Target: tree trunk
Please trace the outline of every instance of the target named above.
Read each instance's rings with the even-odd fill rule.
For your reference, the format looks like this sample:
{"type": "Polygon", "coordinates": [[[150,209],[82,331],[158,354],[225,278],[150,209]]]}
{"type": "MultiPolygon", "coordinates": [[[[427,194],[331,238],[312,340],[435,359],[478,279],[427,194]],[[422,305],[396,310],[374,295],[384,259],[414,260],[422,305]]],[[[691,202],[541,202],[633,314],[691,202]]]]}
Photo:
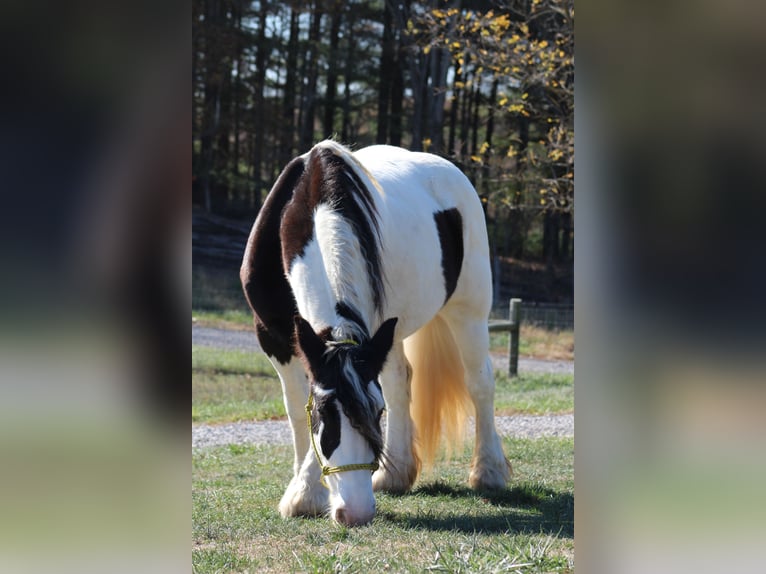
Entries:
{"type": "Polygon", "coordinates": [[[296,77],[298,57],[299,15],[296,9],[290,8],[290,32],[287,50],[286,67],[286,75],[284,87],[284,95],[282,115],[282,125],[279,164],[284,166],[292,159],[294,151],[295,115],[296,93],[296,77]]]}
{"type": "Polygon", "coordinates": [[[569,261],[570,257],[572,222],[571,212],[566,212],[560,214],[562,231],[561,236],[561,245],[559,253],[560,257],[560,261],[564,262],[569,261]]]}
{"type": "Polygon", "coordinates": [[[521,208],[525,193],[524,184],[524,180],[526,168],[526,153],[529,141],[529,120],[522,115],[518,115],[519,135],[519,144],[516,156],[516,193],[513,198],[514,209],[509,212],[509,227],[511,231],[510,246],[510,254],[515,257],[524,258],[525,234],[528,227],[525,221],[521,208]]]}
{"type": "Polygon", "coordinates": [[[340,0],[336,0],[332,7],[330,38],[330,49],[329,53],[323,124],[323,137],[326,138],[332,137],[334,133],[334,119],[335,115],[338,74],[337,62],[341,23],[343,18],[343,4],[340,0]]]}
{"type": "Polygon", "coordinates": [[[217,42],[212,38],[214,30],[221,26],[221,2],[217,0],[207,0],[205,4],[205,55],[204,59],[205,73],[203,116],[201,121],[200,148],[201,163],[200,168],[200,184],[203,196],[204,208],[207,212],[211,212],[213,208],[211,173],[215,161],[214,144],[220,117],[221,76],[219,71],[220,57],[217,42]]]}
{"type": "Polygon", "coordinates": [[[401,146],[403,129],[403,113],[404,87],[404,65],[403,52],[400,47],[398,51],[398,55],[394,63],[394,67],[392,76],[391,99],[391,112],[389,120],[390,144],[396,146],[401,146]]]}
{"type": "Polygon", "coordinates": [[[402,146],[403,124],[403,107],[405,83],[404,72],[408,62],[408,41],[404,32],[409,15],[411,0],[403,0],[394,3],[393,22],[395,53],[394,65],[392,71],[391,94],[391,108],[389,122],[390,142],[392,146],[402,146]]]}
{"type": "Polygon", "coordinates": [[[254,129],[255,135],[253,149],[253,176],[255,185],[252,208],[256,213],[260,208],[263,191],[263,162],[264,138],[266,130],[264,111],[265,104],[264,100],[265,78],[267,63],[266,24],[267,11],[265,2],[261,2],[258,18],[258,31],[255,62],[255,75],[254,112],[254,129]]]}
{"type": "Polygon", "coordinates": [[[305,93],[301,109],[303,113],[300,138],[300,147],[301,152],[307,151],[314,142],[314,124],[316,112],[316,96],[318,76],[318,60],[320,45],[320,38],[321,22],[323,14],[320,0],[316,0],[312,12],[309,36],[309,55],[306,60],[306,74],[307,80],[305,93]]]}
{"type": "Polygon", "coordinates": [[[431,52],[431,89],[429,93],[430,106],[429,123],[429,136],[431,140],[431,152],[436,153],[444,153],[444,112],[446,97],[446,83],[450,60],[448,51],[443,48],[433,48],[431,52]]]}
{"type": "Polygon", "coordinates": [[[235,40],[233,44],[233,68],[236,72],[236,77],[233,90],[232,101],[233,129],[233,169],[235,185],[237,189],[237,196],[240,192],[239,187],[240,139],[240,105],[242,86],[242,76],[244,72],[244,66],[242,60],[243,43],[242,40],[242,12],[243,2],[241,0],[234,5],[235,13],[235,40]]]}
{"type": "Polygon", "coordinates": [[[455,150],[455,144],[457,121],[458,110],[460,106],[460,97],[462,90],[458,87],[458,83],[462,81],[462,69],[458,65],[454,76],[453,89],[450,111],[448,143],[447,154],[453,156],[457,156],[458,154],[457,150],[455,150]]]}
{"type": "Polygon", "coordinates": [[[389,126],[389,110],[391,98],[391,91],[393,79],[394,57],[393,34],[393,3],[385,0],[383,15],[383,31],[381,49],[381,55],[379,79],[377,125],[376,143],[384,145],[387,141],[389,126]]]}
{"type": "Polygon", "coordinates": [[[477,76],[474,87],[472,105],[473,103],[472,124],[472,138],[471,155],[476,155],[479,149],[478,142],[479,120],[479,113],[481,98],[481,94],[482,76],[477,76]]]}
{"type": "Polygon", "coordinates": [[[421,151],[423,148],[425,112],[428,94],[427,89],[429,62],[429,55],[419,53],[410,58],[410,80],[413,97],[412,130],[412,136],[411,149],[415,151],[421,151]]]}
{"type": "Polygon", "coordinates": [[[353,73],[354,69],[353,48],[355,40],[354,29],[355,19],[353,15],[353,11],[350,11],[348,20],[347,47],[345,51],[346,59],[344,73],[344,92],[342,114],[342,124],[341,137],[343,142],[348,142],[350,137],[351,105],[351,85],[353,81],[354,74],[353,73]]]}
{"type": "Polygon", "coordinates": [[[459,137],[460,151],[457,155],[461,157],[468,154],[469,121],[470,117],[470,107],[473,93],[473,89],[471,84],[472,78],[471,73],[465,73],[465,86],[462,91],[462,98],[460,114],[460,126],[459,137]]]}
{"type": "Polygon", "coordinates": [[[488,114],[485,140],[488,145],[487,151],[485,157],[485,162],[489,159],[489,155],[492,145],[492,141],[494,133],[495,109],[496,105],[499,80],[495,78],[492,84],[491,92],[487,108],[488,114]]]}

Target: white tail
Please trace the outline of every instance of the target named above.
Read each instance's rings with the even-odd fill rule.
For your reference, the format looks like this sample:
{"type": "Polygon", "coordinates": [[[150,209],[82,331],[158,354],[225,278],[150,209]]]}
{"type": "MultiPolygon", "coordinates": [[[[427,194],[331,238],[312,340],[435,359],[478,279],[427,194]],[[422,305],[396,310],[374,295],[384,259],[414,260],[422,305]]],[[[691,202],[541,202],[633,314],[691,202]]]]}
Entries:
{"type": "Polygon", "coordinates": [[[450,329],[444,319],[437,314],[432,320],[404,341],[404,352],[412,368],[410,413],[415,426],[417,456],[427,468],[433,465],[442,434],[446,438],[449,450],[463,446],[465,423],[471,403],[464,379],[464,371],[461,356],[450,329]]]}

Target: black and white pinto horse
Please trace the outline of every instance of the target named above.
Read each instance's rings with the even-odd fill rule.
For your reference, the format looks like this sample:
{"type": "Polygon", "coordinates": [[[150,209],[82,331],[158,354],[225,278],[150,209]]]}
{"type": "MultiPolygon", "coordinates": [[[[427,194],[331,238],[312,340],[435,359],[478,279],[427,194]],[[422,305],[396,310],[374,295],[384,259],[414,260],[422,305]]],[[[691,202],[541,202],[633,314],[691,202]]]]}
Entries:
{"type": "Polygon", "coordinates": [[[494,426],[494,379],[489,357],[487,320],[491,304],[491,281],[486,228],[480,200],[469,181],[455,166],[440,157],[389,146],[372,146],[353,152],[332,141],[323,141],[287,165],[270,192],[251,230],[241,270],[241,280],[253,314],[258,340],[279,374],[294,441],[294,475],[278,507],[283,517],[327,513],[340,524],[353,525],[368,523],[375,515],[374,491],[405,492],[414,484],[422,463],[432,462],[442,434],[457,436],[471,402],[475,410],[476,439],[469,483],[475,489],[503,488],[512,473],[494,426]],[[381,428],[381,414],[388,411],[384,437],[381,428]]]}

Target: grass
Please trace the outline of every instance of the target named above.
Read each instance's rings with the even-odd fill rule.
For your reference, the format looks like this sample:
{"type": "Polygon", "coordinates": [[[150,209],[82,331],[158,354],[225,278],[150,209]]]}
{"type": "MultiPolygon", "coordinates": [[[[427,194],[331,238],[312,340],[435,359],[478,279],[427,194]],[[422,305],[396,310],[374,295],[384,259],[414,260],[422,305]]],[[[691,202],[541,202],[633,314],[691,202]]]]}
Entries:
{"type": "MultiPolygon", "coordinates": [[[[519,345],[519,356],[551,360],[574,360],[574,332],[570,330],[550,330],[532,325],[522,324],[520,328],[519,345]]],[[[493,353],[508,353],[509,336],[508,332],[490,333],[490,348],[493,353]]]]}
{"type": "Polygon", "coordinates": [[[209,310],[195,310],[192,314],[192,319],[195,325],[235,330],[249,330],[253,328],[253,314],[248,310],[230,309],[221,311],[209,310]]]}
{"type": "MultiPolygon", "coordinates": [[[[273,368],[263,354],[232,350],[225,350],[192,346],[192,422],[218,423],[286,417],[282,397],[281,386],[273,368]]],[[[572,412],[574,404],[573,376],[535,373],[526,373],[512,379],[500,371],[496,375],[496,388],[495,401],[497,414],[535,414],[572,412]]]]}
{"type": "MultiPolygon", "coordinates": [[[[504,448],[514,467],[515,478],[508,489],[490,493],[476,493],[465,486],[472,453],[466,449],[422,475],[411,493],[401,496],[377,494],[378,513],[370,526],[347,528],[332,523],[328,518],[282,520],[275,508],[292,474],[292,448],[288,446],[234,445],[193,449],[193,535],[192,561],[194,573],[245,572],[454,572],[569,573],[574,571],[573,438],[552,438],[503,440],[504,448]]],[[[271,364],[263,354],[192,346],[192,422],[213,423],[285,417],[281,387],[271,364]]],[[[527,373],[512,379],[498,371],[495,397],[497,414],[533,414],[573,412],[573,376],[527,373]]],[[[572,358],[573,334],[565,332],[552,334],[533,327],[522,327],[520,354],[542,358],[572,358]]],[[[228,328],[252,328],[247,312],[193,312],[195,324],[228,328]]],[[[507,351],[507,334],[492,334],[493,350],[507,351]]]]}
{"type": "Polygon", "coordinates": [[[503,446],[514,464],[515,478],[512,488],[494,493],[475,493],[465,486],[470,457],[469,451],[440,464],[432,474],[422,477],[411,494],[400,496],[378,494],[378,512],[371,525],[351,529],[335,525],[325,518],[282,520],[275,508],[291,473],[291,447],[249,446],[212,447],[193,451],[193,568],[195,572],[472,572],[573,572],[573,439],[549,438],[535,440],[506,439],[503,446]]]}
{"type": "Polygon", "coordinates": [[[510,378],[506,373],[498,371],[495,374],[496,389],[495,396],[495,411],[497,415],[526,414],[556,414],[573,412],[574,400],[573,375],[565,374],[523,373],[514,378],[510,378]]]}
{"type": "Polygon", "coordinates": [[[273,368],[264,354],[196,346],[192,346],[192,422],[216,423],[277,418],[286,416],[282,398],[281,386],[273,368]]]}

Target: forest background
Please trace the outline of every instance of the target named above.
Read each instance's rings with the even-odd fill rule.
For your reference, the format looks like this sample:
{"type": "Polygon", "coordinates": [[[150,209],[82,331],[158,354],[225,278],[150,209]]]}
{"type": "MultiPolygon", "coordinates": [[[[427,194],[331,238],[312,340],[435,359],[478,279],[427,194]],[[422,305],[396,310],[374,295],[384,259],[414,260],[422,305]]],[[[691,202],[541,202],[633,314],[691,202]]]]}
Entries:
{"type": "Polygon", "coordinates": [[[468,0],[458,1],[370,0],[289,2],[230,0],[193,0],[192,101],[193,229],[195,283],[203,270],[238,265],[247,232],[275,178],[290,159],[308,150],[314,143],[329,136],[356,149],[379,142],[442,155],[457,164],[473,182],[485,208],[493,263],[496,302],[514,296],[530,301],[573,301],[574,122],[574,0],[468,0]]]}

